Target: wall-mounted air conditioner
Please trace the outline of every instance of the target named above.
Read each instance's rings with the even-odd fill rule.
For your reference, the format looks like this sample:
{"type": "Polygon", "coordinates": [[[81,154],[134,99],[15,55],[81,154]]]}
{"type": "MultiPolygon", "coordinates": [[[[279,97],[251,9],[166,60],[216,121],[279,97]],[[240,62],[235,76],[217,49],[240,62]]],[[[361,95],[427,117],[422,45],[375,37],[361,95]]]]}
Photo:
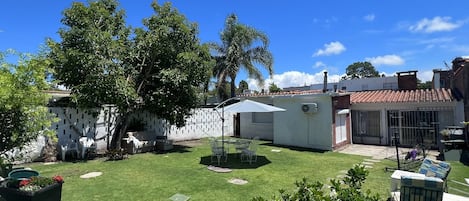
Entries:
{"type": "Polygon", "coordinates": [[[302,103],[301,108],[302,111],[306,113],[314,113],[318,112],[318,107],[317,103],[302,103]]]}

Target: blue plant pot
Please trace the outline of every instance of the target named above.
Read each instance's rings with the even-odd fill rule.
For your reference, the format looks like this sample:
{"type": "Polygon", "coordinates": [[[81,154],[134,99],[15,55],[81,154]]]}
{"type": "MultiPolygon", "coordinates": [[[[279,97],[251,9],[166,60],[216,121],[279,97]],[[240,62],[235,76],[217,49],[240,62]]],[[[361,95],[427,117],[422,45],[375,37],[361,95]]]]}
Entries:
{"type": "Polygon", "coordinates": [[[18,189],[12,188],[0,188],[0,197],[6,201],[61,201],[62,183],[57,183],[50,185],[39,190],[34,192],[28,192],[22,191],[18,189]]]}

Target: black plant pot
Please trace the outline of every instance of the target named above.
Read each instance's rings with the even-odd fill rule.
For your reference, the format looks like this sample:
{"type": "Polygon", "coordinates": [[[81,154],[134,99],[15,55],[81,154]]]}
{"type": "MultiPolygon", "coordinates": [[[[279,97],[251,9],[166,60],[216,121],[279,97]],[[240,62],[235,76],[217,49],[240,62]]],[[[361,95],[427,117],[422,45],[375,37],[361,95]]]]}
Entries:
{"type": "Polygon", "coordinates": [[[0,197],[7,201],[61,201],[62,183],[57,183],[50,185],[39,190],[34,192],[28,192],[22,191],[18,189],[12,188],[0,188],[0,197]]]}

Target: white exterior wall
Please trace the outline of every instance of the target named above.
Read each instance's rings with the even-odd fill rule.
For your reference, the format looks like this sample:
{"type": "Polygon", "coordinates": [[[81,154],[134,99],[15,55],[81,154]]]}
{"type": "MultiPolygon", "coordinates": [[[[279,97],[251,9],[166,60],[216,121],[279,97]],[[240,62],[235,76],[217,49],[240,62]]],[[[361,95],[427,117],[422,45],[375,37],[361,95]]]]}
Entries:
{"type": "MultiPolygon", "coordinates": [[[[97,117],[95,117],[91,114],[92,110],[85,110],[74,108],[50,107],[49,112],[54,114],[60,121],[55,122],[51,125],[50,129],[55,130],[58,138],[58,144],[61,145],[67,144],[70,141],[78,142],[80,137],[85,136],[95,139],[100,139],[96,141],[98,149],[106,149],[108,140],[107,138],[108,128],[109,125],[111,130],[113,130],[115,126],[109,124],[105,121],[105,117],[109,112],[109,107],[101,110],[95,108],[94,112],[99,112],[97,117]]],[[[111,114],[115,114],[115,108],[111,108],[111,114]]],[[[111,121],[115,121],[115,115],[111,116],[111,121]]]]}
{"type": "Polygon", "coordinates": [[[286,109],[286,112],[278,112],[274,113],[274,138],[273,143],[276,144],[286,145],[325,150],[332,150],[332,97],[328,94],[316,94],[312,95],[299,95],[278,97],[274,97],[273,101],[274,105],[286,109]],[[319,112],[310,114],[304,113],[301,109],[302,103],[317,103],[319,112]]]}
{"type": "MultiPolygon", "coordinates": [[[[374,77],[370,78],[366,78],[347,80],[341,80],[338,82],[331,82],[327,84],[327,91],[334,91],[334,85],[337,85],[337,90],[342,90],[343,87],[345,87],[345,90],[353,92],[354,91],[380,90],[387,89],[398,89],[398,81],[397,77],[374,77]]],[[[312,90],[323,90],[323,83],[319,83],[317,84],[312,84],[309,89],[312,90]]]]}
{"type": "MultiPolygon", "coordinates": [[[[111,125],[107,120],[109,108],[99,110],[98,116],[94,117],[83,110],[74,108],[66,108],[53,107],[49,108],[49,113],[54,113],[59,120],[51,125],[51,129],[55,129],[59,140],[59,144],[64,144],[71,140],[78,141],[79,138],[84,135],[95,139],[98,146],[98,150],[106,150],[108,142],[112,140],[111,136],[114,129],[115,117],[115,109],[111,107],[111,125]],[[109,125],[111,132],[108,132],[109,125]],[[111,134],[108,140],[108,133],[111,134]]],[[[184,127],[179,128],[170,125],[164,120],[159,119],[154,115],[144,112],[132,115],[132,117],[140,119],[146,124],[145,133],[147,140],[155,140],[157,135],[167,135],[169,139],[176,141],[198,139],[211,136],[217,137],[222,135],[221,129],[222,125],[221,119],[217,112],[210,108],[193,109],[193,115],[187,119],[184,127]]],[[[225,136],[233,136],[233,117],[229,114],[225,114],[224,133],[225,136]]]]}
{"type": "MultiPolygon", "coordinates": [[[[253,113],[240,113],[240,134],[241,138],[252,138],[256,136],[257,136],[261,139],[268,140],[273,140],[273,120],[272,118],[272,123],[259,123],[253,122],[253,113]]],[[[266,104],[272,104],[272,100],[269,96],[268,98],[264,97],[259,97],[257,98],[249,98],[252,99],[252,100],[266,104]]],[[[277,114],[275,113],[284,113],[282,112],[274,112],[273,116],[277,114]]]]}
{"type": "Polygon", "coordinates": [[[341,80],[339,83],[338,89],[342,89],[342,87],[346,87],[346,91],[361,91],[372,90],[393,89],[398,89],[398,81],[397,77],[375,77],[371,78],[365,78],[349,80],[341,80]]]}

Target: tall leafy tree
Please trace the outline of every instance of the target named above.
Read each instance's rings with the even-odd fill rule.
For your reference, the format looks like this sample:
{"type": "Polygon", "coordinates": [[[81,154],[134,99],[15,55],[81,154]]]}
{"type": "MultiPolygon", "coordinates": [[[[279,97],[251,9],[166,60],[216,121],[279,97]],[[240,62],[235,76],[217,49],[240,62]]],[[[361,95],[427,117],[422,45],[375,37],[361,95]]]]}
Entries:
{"type": "Polygon", "coordinates": [[[257,68],[255,64],[259,64],[268,70],[270,77],[273,73],[273,57],[268,48],[269,41],[267,35],[260,31],[239,22],[235,14],[231,14],[226,18],[224,30],[220,34],[221,44],[212,43],[211,46],[217,53],[214,57],[216,61],[214,73],[218,80],[217,88],[221,90],[227,78],[230,78],[231,97],[234,97],[236,89],[235,82],[237,74],[244,68],[247,72],[249,77],[257,80],[261,85],[264,80],[261,71],[257,68]]]}
{"type": "Polygon", "coordinates": [[[244,91],[249,89],[248,83],[244,80],[241,80],[238,85],[238,88],[237,93],[243,93],[244,91]]]}
{"type": "Polygon", "coordinates": [[[114,149],[120,147],[120,142],[130,122],[129,115],[139,110],[146,110],[178,126],[183,126],[186,118],[190,113],[190,109],[196,107],[199,102],[199,90],[209,78],[211,59],[208,47],[201,45],[197,37],[198,29],[196,25],[189,22],[168,3],[161,6],[155,1],[151,5],[155,12],[152,16],[143,20],[144,28],[135,29],[133,33],[131,28],[127,26],[124,19],[125,13],[115,0],[88,1],[88,5],[76,2],[69,8],[65,10],[62,22],[65,26],[59,30],[62,41],[58,42],[50,40],[52,66],[55,70],[55,76],[62,84],[71,89],[74,99],[81,108],[99,107],[103,104],[112,104],[118,107],[118,116],[111,144],[114,149]]]}
{"type": "Polygon", "coordinates": [[[431,89],[432,87],[432,81],[429,81],[423,82],[419,79],[417,79],[417,89],[431,89]]]}
{"type": "MultiPolygon", "coordinates": [[[[43,134],[55,139],[55,131],[43,128],[49,128],[54,118],[49,114],[46,106],[49,96],[43,91],[49,89],[49,85],[46,79],[48,68],[48,60],[41,55],[34,55],[22,54],[11,50],[6,52],[0,52],[0,157],[7,151],[16,148],[21,148],[27,143],[36,139],[38,135],[43,134]],[[19,58],[18,63],[9,63],[4,59],[9,56],[19,58]]],[[[0,158],[0,166],[3,160],[0,158]]]]}
{"type": "Polygon", "coordinates": [[[346,68],[346,76],[343,77],[343,79],[355,79],[371,77],[378,77],[380,76],[378,71],[375,68],[370,62],[364,61],[366,62],[356,62],[350,65],[346,68]]]}
{"type": "Polygon", "coordinates": [[[269,86],[269,92],[271,93],[275,93],[280,92],[283,90],[276,85],[276,84],[272,82],[269,86]]]}

